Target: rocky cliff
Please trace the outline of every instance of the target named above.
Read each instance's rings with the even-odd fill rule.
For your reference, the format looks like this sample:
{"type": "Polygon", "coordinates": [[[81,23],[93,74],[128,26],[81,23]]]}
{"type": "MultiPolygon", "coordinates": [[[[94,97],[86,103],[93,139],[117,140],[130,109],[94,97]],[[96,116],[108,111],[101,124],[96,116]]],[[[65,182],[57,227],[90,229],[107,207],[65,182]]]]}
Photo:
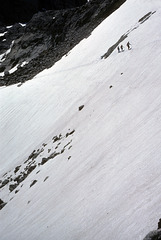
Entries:
{"type": "Polygon", "coordinates": [[[46,68],[50,67],[64,55],[68,53],[76,44],[84,38],[88,37],[93,29],[103,20],[122,4],[126,0],[94,0],[96,1],[91,1],[82,6],[70,9],[56,10],[52,10],[36,13],[26,25],[16,23],[11,27],[7,27],[1,24],[0,31],[0,52],[1,56],[0,73],[1,74],[0,81],[0,85],[8,85],[20,82],[22,83],[34,77],[38,73],[46,68]]]}
{"type": "Polygon", "coordinates": [[[7,24],[12,24],[16,22],[27,22],[30,20],[34,13],[39,12],[37,11],[42,11],[54,9],[54,10],[61,9],[71,8],[83,5],[88,1],[84,0],[36,0],[1,0],[0,17],[0,21],[7,24]]]}

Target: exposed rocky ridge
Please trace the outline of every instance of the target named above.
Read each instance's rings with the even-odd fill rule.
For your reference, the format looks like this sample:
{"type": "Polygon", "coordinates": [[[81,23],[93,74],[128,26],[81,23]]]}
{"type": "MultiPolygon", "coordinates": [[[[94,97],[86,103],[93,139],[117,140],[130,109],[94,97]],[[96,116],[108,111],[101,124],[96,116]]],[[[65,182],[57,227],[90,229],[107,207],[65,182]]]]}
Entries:
{"type": "Polygon", "coordinates": [[[154,231],[149,232],[143,240],[161,240],[161,219],[159,219],[158,225],[158,229],[156,230],[152,230],[154,231]]]}
{"type": "Polygon", "coordinates": [[[155,230],[150,232],[143,240],[161,240],[161,229],[157,230],[155,230]]]}
{"type": "Polygon", "coordinates": [[[5,76],[0,78],[0,86],[9,85],[20,82],[22,83],[32,78],[41,71],[52,66],[57,61],[64,55],[66,54],[77,44],[84,38],[88,37],[93,29],[99,24],[109,15],[124,3],[127,0],[93,0],[85,5],[77,8],[54,11],[38,12],[40,13],[34,15],[30,22],[24,27],[19,24],[14,25],[12,28],[7,30],[3,25],[1,28],[1,32],[7,31],[8,32],[1,37],[0,49],[2,49],[0,55],[10,46],[11,50],[8,54],[3,56],[0,68],[0,72],[5,72],[5,76]],[[10,74],[7,72],[14,68],[16,67],[16,71],[10,74]],[[15,34],[11,32],[15,32],[15,34]]]}
{"type": "Polygon", "coordinates": [[[22,22],[24,23],[29,21],[36,12],[40,11],[49,10],[53,9],[54,10],[70,8],[80,6],[86,3],[87,0],[13,0],[1,0],[0,17],[0,21],[6,24],[13,24],[16,22],[22,22]]]}

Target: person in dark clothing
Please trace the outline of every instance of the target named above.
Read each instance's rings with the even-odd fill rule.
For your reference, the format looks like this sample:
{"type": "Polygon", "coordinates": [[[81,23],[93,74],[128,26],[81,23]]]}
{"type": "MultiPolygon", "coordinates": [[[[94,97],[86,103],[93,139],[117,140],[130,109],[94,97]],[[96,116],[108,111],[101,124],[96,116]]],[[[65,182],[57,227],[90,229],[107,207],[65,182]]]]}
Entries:
{"type": "Polygon", "coordinates": [[[122,53],[124,50],[124,49],[123,45],[120,46],[122,53]]]}
{"type": "Polygon", "coordinates": [[[129,41],[127,44],[128,51],[129,50],[131,50],[131,45],[129,41]]]}
{"type": "Polygon", "coordinates": [[[119,46],[117,47],[118,53],[120,53],[120,47],[119,46]]]}

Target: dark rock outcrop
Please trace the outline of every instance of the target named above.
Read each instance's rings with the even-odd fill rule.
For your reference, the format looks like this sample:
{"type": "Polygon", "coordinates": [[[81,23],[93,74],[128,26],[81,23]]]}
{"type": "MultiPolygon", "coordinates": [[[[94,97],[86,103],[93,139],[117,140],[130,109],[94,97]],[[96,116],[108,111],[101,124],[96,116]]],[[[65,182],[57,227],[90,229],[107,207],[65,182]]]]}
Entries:
{"type": "Polygon", "coordinates": [[[9,179],[5,179],[5,180],[1,182],[0,188],[2,188],[9,183],[9,179]]]}
{"type": "Polygon", "coordinates": [[[156,230],[154,230],[147,234],[145,238],[142,240],[161,240],[161,219],[159,219],[158,225],[158,229],[156,230]]]}
{"type": "Polygon", "coordinates": [[[153,230],[155,231],[151,231],[143,240],[161,240],[161,230],[153,230]]]}
{"type": "Polygon", "coordinates": [[[158,229],[160,229],[161,231],[161,219],[159,219],[158,225],[158,229]]]}
{"type": "Polygon", "coordinates": [[[23,23],[27,22],[32,18],[33,14],[37,13],[38,11],[42,11],[54,9],[55,10],[69,8],[80,6],[86,3],[86,0],[13,0],[1,0],[0,17],[0,21],[6,24],[13,24],[18,22],[22,22],[23,23]]]}
{"type": "Polygon", "coordinates": [[[73,131],[67,133],[66,136],[66,138],[71,135],[74,134],[75,130],[71,130],[73,131]]]}
{"type": "Polygon", "coordinates": [[[35,183],[36,185],[37,180],[33,180],[31,184],[30,185],[31,188],[35,183]]]}
{"type": "Polygon", "coordinates": [[[42,158],[41,165],[43,165],[51,159],[55,158],[56,156],[60,154],[59,152],[56,152],[52,153],[49,157],[45,158],[46,157],[42,158]]]}
{"type": "Polygon", "coordinates": [[[18,172],[21,166],[22,165],[18,166],[17,166],[14,171],[15,174],[18,172]]]}
{"type": "MultiPolygon", "coordinates": [[[[17,166],[11,171],[5,173],[0,180],[0,188],[2,188],[2,192],[4,187],[6,192],[8,192],[8,197],[11,192],[12,192],[12,196],[11,201],[14,197],[13,193],[14,194],[16,194],[20,191],[20,187],[24,186],[21,183],[35,170],[36,175],[37,174],[41,171],[37,169],[41,167],[50,160],[56,159],[54,158],[61,154],[63,154],[68,148],[68,150],[72,147],[71,145],[72,141],[72,137],[76,130],[72,130],[68,129],[68,131],[65,135],[60,134],[56,135],[51,139],[53,144],[53,147],[55,147],[55,149],[59,149],[51,153],[51,152],[53,148],[48,149],[48,145],[49,144],[45,143],[42,144],[43,148],[39,147],[36,151],[35,149],[22,164],[17,166]],[[67,139],[68,137],[69,141],[67,141],[65,145],[60,140],[67,139]],[[42,159],[40,154],[43,153],[45,149],[48,153],[44,155],[42,154],[42,159]]],[[[0,198],[0,210],[9,202],[3,202],[0,198]]],[[[33,180],[30,184],[30,187],[37,183],[37,180],[33,180]]],[[[44,183],[49,177],[48,175],[44,180],[44,183]]],[[[70,156],[69,155],[68,160],[72,157],[70,156]]]]}
{"type": "Polygon", "coordinates": [[[9,188],[10,192],[11,192],[19,185],[17,184],[12,184],[8,186],[10,187],[9,188]]]}
{"type": "Polygon", "coordinates": [[[6,203],[2,201],[4,200],[0,199],[0,211],[6,204],[6,203]]]}
{"type": "Polygon", "coordinates": [[[77,44],[84,38],[88,37],[93,29],[102,21],[127,0],[93,0],[82,6],[67,10],[52,11],[40,12],[33,16],[30,22],[24,28],[19,24],[13,27],[19,29],[15,31],[17,35],[12,34],[12,28],[7,30],[7,33],[2,38],[1,47],[3,43],[4,45],[1,51],[1,55],[9,45],[11,47],[11,51],[7,55],[3,57],[3,60],[0,66],[0,72],[8,71],[16,66],[17,66],[17,71],[0,78],[0,86],[14,84],[20,82],[22,83],[32,78],[41,71],[47,68],[49,68],[64,55],[65,55],[77,44]],[[9,38],[9,41],[6,39],[9,38]]]}
{"type": "Polygon", "coordinates": [[[82,106],[79,106],[78,110],[81,111],[84,107],[84,105],[80,105],[82,106]]]}

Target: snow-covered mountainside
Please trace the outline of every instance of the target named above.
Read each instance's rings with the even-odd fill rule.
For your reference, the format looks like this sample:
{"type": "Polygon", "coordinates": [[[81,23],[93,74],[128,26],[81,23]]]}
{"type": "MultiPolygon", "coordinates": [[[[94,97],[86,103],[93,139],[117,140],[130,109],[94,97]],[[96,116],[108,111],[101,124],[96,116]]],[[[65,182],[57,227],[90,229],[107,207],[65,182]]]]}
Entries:
{"type": "Polygon", "coordinates": [[[161,216],[161,147],[161,80],[160,64],[161,60],[160,44],[161,40],[160,24],[161,14],[161,0],[127,0],[122,6],[99,25],[88,38],[83,40],[51,68],[45,70],[26,83],[0,88],[0,114],[1,118],[0,131],[0,208],[0,230],[1,240],[18,239],[29,240],[79,240],[141,240],[150,231],[157,228],[158,221],[161,216]],[[118,53],[117,49],[122,44],[125,51],[118,53]],[[128,50],[126,45],[129,40],[133,49],[128,50]]]}
{"type": "Polygon", "coordinates": [[[23,83],[28,80],[29,80],[45,69],[50,67],[65,55],[84,38],[87,38],[96,27],[113,12],[123,4],[127,0],[94,0],[96,1],[91,1],[80,7],[55,11],[55,10],[40,12],[34,15],[30,21],[26,24],[17,23],[12,26],[2,26],[0,21],[0,86],[6,86],[18,83],[23,83]]]}

